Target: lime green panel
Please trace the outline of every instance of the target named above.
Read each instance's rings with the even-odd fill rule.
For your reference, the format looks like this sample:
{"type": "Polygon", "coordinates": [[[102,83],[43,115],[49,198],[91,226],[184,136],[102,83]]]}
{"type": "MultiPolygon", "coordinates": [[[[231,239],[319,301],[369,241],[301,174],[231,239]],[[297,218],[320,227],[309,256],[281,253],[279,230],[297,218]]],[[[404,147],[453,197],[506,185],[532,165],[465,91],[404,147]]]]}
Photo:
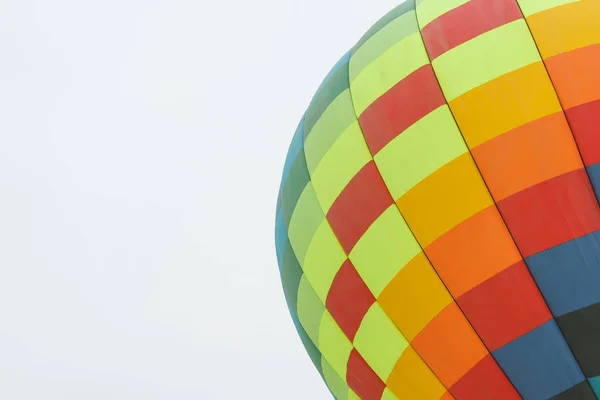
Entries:
{"type": "Polygon", "coordinates": [[[372,158],[364,138],[358,121],[355,121],[338,139],[324,156],[321,162],[312,175],[312,182],[316,195],[319,200],[323,210],[327,213],[339,195],[351,180],[372,158]]]}
{"type": "Polygon", "coordinates": [[[461,134],[447,105],[443,105],[418,121],[393,140],[375,156],[375,161],[392,196],[396,200],[425,178],[453,159],[468,151],[461,134]]]}
{"type": "Polygon", "coordinates": [[[361,398],[351,389],[349,389],[348,394],[348,400],[361,400],[361,398]]]}
{"type": "Polygon", "coordinates": [[[418,22],[421,30],[431,22],[444,14],[468,2],[469,0],[424,0],[420,1],[417,1],[417,8],[416,6],[418,22]]]}
{"type": "Polygon", "coordinates": [[[387,209],[369,228],[353,249],[349,257],[358,272],[373,294],[377,297],[402,268],[415,256],[420,253],[421,249],[394,203],[387,209]]]}
{"type": "Polygon", "coordinates": [[[391,391],[390,389],[386,387],[381,398],[381,400],[399,400],[391,391]]]}
{"type": "Polygon", "coordinates": [[[385,382],[388,378],[405,349],[409,347],[409,343],[404,337],[380,306],[376,301],[365,316],[355,337],[354,345],[357,350],[377,375],[385,382]]]}
{"type": "Polygon", "coordinates": [[[399,42],[384,53],[360,72],[352,82],[350,86],[356,112],[359,117],[366,108],[400,81],[419,68],[429,63],[429,59],[424,46],[420,33],[418,32],[408,36],[399,42]]]}
{"type": "Polygon", "coordinates": [[[354,52],[361,47],[382,29],[390,23],[402,15],[411,11],[414,11],[415,5],[414,1],[404,1],[397,6],[374,24],[361,38],[358,42],[353,48],[354,52]]]}
{"type": "Polygon", "coordinates": [[[299,321],[306,332],[315,345],[319,343],[319,333],[321,321],[325,308],[324,304],[319,298],[304,275],[302,276],[298,290],[297,311],[299,321]]]}
{"type": "Polygon", "coordinates": [[[291,218],[288,233],[289,239],[295,254],[300,264],[302,265],[308,248],[312,240],[316,230],[325,218],[322,210],[314,191],[312,184],[309,182],[302,193],[299,199],[291,218]]]}
{"type": "Polygon", "coordinates": [[[448,102],[471,90],[500,76],[541,60],[535,43],[531,35],[525,20],[521,19],[492,30],[468,41],[436,58],[432,63],[448,102]]]}
{"type": "Polygon", "coordinates": [[[368,65],[378,57],[394,45],[411,34],[419,31],[416,20],[416,15],[414,11],[410,11],[390,23],[382,29],[355,52],[350,60],[350,81],[353,81],[356,76],[368,65]]]}
{"type": "Polygon", "coordinates": [[[328,293],[334,278],[347,257],[336,237],[328,222],[325,219],[318,228],[309,247],[302,267],[305,275],[308,280],[320,299],[325,304],[328,293]]]}
{"type": "Polygon", "coordinates": [[[329,312],[325,311],[322,318],[319,336],[319,348],[323,356],[339,376],[345,377],[347,372],[347,365],[353,346],[333,318],[329,312]]]}
{"type": "Polygon", "coordinates": [[[345,380],[341,378],[338,374],[324,358],[322,358],[323,372],[324,379],[327,385],[331,391],[338,400],[348,400],[348,394],[349,388],[345,380]]]}
{"type": "Polygon", "coordinates": [[[524,16],[528,17],[532,15],[546,10],[560,6],[578,1],[579,0],[518,0],[519,5],[524,16]]]}
{"type": "Polygon", "coordinates": [[[339,137],[356,119],[349,90],[346,90],[337,97],[325,111],[313,127],[311,132],[306,139],[304,148],[308,170],[312,173],[315,169],[325,154],[339,137]]]}

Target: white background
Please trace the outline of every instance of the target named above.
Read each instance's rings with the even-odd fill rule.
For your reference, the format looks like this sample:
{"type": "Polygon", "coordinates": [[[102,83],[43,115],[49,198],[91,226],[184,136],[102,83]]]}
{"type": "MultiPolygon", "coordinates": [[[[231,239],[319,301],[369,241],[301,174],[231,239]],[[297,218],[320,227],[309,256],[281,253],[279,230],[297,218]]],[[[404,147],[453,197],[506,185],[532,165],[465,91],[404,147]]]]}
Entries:
{"type": "Polygon", "coordinates": [[[318,85],[336,61],[375,22],[399,1],[299,0],[214,1],[202,0],[0,0],[0,398],[10,400],[111,400],[330,399],[329,394],[301,345],[289,316],[279,279],[274,246],[274,210],[284,158],[295,127],[318,85]]]}

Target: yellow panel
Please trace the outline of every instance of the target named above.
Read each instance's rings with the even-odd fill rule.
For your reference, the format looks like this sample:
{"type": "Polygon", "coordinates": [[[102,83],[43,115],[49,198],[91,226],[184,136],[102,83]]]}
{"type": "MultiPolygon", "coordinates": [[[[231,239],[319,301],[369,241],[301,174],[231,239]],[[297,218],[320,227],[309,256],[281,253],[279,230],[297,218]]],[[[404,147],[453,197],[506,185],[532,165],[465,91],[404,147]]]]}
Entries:
{"type": "Polygon", "coordinates": [[[361,114],[366,108],[400,81],[419,68],[430,63],[421,37],[420,31],[408,36],[389,49],[379,57],[372,63],[363,69],[351,83],[350,88],[357,116],[361,114]]]}
{"type": "Polygon", "coordinates": [[[341,377],[346,377],[347,369],[347,364],[353,347],[351,343],[337,324],[329,312],[326,311],[323,315],[319,335],[319,349],[324,357],[335,371],[341,377]]]}
{"type": "Polygon", "coordinates": [[[468,0],[423,0],[416,6],[417,15],[420,28],[422,29],[431,22],[446,13],[468,2],[468,0]]]}
{"type": "Polygon", "coordinates": [[[381,294],[378,299],[381,306],[408,340],[412,341],[434,317],[440,313],[453,299],[424,254],[420,253],[403,268],[381,294]]]}
{"type": "Polygon", "coordinates": [[[324,220],[319,227],[316,232],[306,254],[305,260],[302,264],[302,268],[307,279],[323,303],[325,304],[328,293],[334,279],[341,266],[347,258],[345,253],[342,248],[328,222],[324,220]]]}
{"type": "Polygon", "coordinates": [[[450,161],[463,154],[468,150],[447,105],[443,105],[418,121],[394,139],[375,156],[375,162],[393,198],[398,199],[423,179],[450,161]]]}
{"type": "Polygon", "coordinates": [[[372,224],[353,249],[349,257],[359,274],[376,298],[399,271],[403,267],[421,250],[395,205],[392,205],[372,224]]]}
{"type": "Polygon", "coordinates": [[[432,64],[447,100],[450,101],[471,90],[500,76],[530,64],[541,61],[538,51],[525,21],[521,19],[502,26],[478,36],[443,54],[434,60],[432,64]]]}
{"type": "Polygon", "coordinates": [[[404,337],[389,318],[379,304],[376,302],[371,307],[365,316],[362,322],[354,340],[354,345],[356,349],[377,375],[385,382],[392,371],[401,355],[409,345],[408,341],[404,337]]]}
{"type": "Polygon", "coordinates": [[[452,161],[430,176],[416,186],[396,202],[415,236],[423,248],[460,223],[493,203],[493,202],[469,152],[452,161]]]}
{"type": "Polygon", "coordinates": [[[403,354],[394,369],[387,381],[388,386],[396,395],[400,399],[439,400],[446,391],[446,389],[416,352],[413,348],[409,347],[403,354]]]}
{"type": "Polygon", "coordinates": [[[458,123],[460,129],[470,148],[474,147],[510,130],[535,120],[562,110],[543,63],[539,62],[502,76],[477,88],[450,102],[450,107],[458,123]]]}
{"type": "Polygon", "coordinates": [[[546,58],[572,50],[594,44],[600,43],[600,0],[581,0],[561,7],[554,8],[532,16],[527,19],[531,30],[535,36],[542,57],[546,58]]]}
{"type": "Polygon", "coordinates": [[[579,0],[518,0],[519,5],[524,16],[528,17],[532,15],[549,9],[563,5],[574,2],[579,0]]]}
{"type": "Polygon", "coordinates": [[[343,190],[351,180],[372,158],[363,136],[358,121],[355,121],[337,140],[325,155],[311,177],[312,182],[317,198],[326,214],[332,205],[343,190]]]}

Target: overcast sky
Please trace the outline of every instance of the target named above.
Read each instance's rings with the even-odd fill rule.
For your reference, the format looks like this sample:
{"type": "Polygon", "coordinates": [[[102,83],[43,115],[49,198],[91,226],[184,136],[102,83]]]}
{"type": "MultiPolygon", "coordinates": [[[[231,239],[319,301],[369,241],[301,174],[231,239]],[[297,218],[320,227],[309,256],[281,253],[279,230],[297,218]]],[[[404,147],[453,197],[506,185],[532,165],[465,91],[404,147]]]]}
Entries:
{"type": "Polygon", "coordinates": [[[254,1],[162,0],[0,0],[0,398],[14,400],[114,400],[329,399],[329,394],[302,347],[287,311],[278,273],[273,240],[276,198],[283,163],[293,132],[312,95],[333,64],[380,17],[397,4],[399,0],[258,0],[254,1]]]}

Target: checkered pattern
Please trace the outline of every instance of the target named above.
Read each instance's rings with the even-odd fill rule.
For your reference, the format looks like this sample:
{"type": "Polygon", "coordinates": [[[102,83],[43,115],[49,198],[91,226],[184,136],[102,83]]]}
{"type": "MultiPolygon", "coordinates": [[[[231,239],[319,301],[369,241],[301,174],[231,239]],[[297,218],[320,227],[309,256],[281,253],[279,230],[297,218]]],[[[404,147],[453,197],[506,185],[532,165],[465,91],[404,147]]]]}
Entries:
{"type": "Polygon", "coordinates": [[[337,400],[447,399],[600,399],[600,74],[600,0],[408,0],[386,15],[338,62],[319,89],[294,135],[284,168],[276,216],[277,255],[286,299],[296,327],[310,357],[337,400]]]}

